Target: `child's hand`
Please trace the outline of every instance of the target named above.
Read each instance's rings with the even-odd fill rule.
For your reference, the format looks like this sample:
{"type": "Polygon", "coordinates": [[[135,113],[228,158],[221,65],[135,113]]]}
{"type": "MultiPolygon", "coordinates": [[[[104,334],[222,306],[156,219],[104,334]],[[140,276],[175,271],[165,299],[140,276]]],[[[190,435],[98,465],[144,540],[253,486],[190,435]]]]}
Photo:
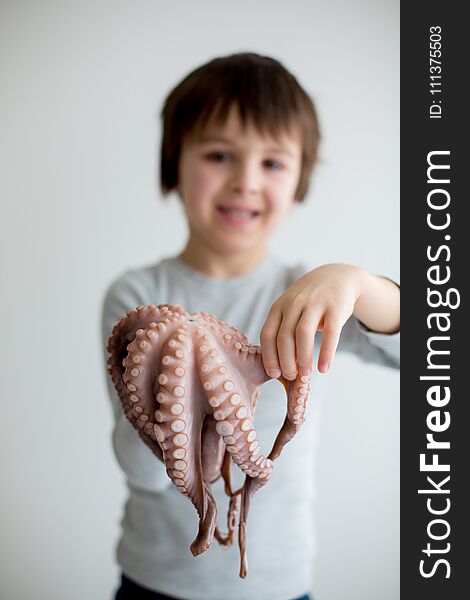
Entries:
{"type": "Polygon", "coordinates": [[[322,373],[327,372],[333,361],[343,326],[353,313],[360,320],[371,329],[388,333],[399,329],[399,288],[388,280],[375,276],[360,268],[344,264],[329,264],[317,268],[303,276],[284,293],[272,306],[260,334],[263,361],[266,372],[275,379],[282,374],[288,381],[296,378],[299,370],[299,375],[309,375],[313,372],[314,348],[314,339],[316,331],[323,331],[322,341],[318,362],[318,370],[322,373]]]}

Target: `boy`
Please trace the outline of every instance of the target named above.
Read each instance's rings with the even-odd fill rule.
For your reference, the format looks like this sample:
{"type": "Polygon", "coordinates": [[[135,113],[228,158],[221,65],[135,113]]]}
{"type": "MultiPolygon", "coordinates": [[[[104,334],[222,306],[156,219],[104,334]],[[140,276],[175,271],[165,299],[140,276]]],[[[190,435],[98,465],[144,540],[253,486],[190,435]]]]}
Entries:
{"type": "MultiPolygon", "coordinates": [[[[309,375],[314,367],[314,333],[322,331],[317,370],[324,373],[330,368],[337,348],[354,352],[366,360],[396,367],[398,360],[399,290],[395,283],[350,265],[328,264],[307,272],[306,267],[285,267],[269,254],[269,238],[286,216],[295,201],[302,201],[307,193],[309,177],[316,161],[320,135],[314,104],[292,75],[277,60],[246,53],[216,59],[194,71],[171,92],[164,105],[161,171],[162,193],[176,191],[183,203],[190,233],[183,253],[152,266],[127,272],[108,289],[103,308],[103,338],[107,339],[115,322],[128,310],[142,304],[180,303],[188,312],[207,311],[239,328],[254,343],[260,340],[265,370],[273,377],[295,378],[298,372],[309,375]]],[[[198,523],[192,504],[175,489],[159,463],[124,416],[118,399],[110,385],[116,424],[113,438],[116,455],[127,477],[129,493],[117,555],[124,576],[115,600],[146,598],[175,598],[193,600],[291,600],[306,596],[311,586],[313,533],[312,522],[314,423],[313,413],[277,462],[270,482],[251,503],[247,545],[251,573],[245,581],[238,578],[238,551],[236,544],[228,549],[215,547],[194,559],[188,549],[198,523]]],[[[285,415],[285,396],[281,385],[269,381],[257,405],[256,424],[261,446],[269,450],[285,415]]],[[[227,504],[220,480],[212,488],[219,508],[227,504]]]]}

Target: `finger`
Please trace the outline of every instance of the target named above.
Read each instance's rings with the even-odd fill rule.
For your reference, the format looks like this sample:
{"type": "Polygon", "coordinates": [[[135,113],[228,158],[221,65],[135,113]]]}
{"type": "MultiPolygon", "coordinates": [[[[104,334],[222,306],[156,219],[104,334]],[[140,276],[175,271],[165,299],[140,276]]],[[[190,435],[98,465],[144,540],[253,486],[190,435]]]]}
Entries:
{"type": "Polygon", "coordinates": [[[272,308],[269,313],[260,333],[260,342],[261,346],[263,363],[265,370],[270,377],[275,378],[280,377],[281,373],[277,349],[277,337],[282,318],[282,312],[278,309],[272,308]]]}
{"type": "Polygon", "coordinates": [[[300,309],[298,312],[291,309],[288,315],[283,315],[282,321],[280,325],[277,340],[277,349],[281,371],[284,377],[289,380],[295,379],[297,375],[296,348],[295,341],[295,330],[301,313],[300,309]]]}
{"type": "Polygon", "coordinates": [[[322,373],[326,373],[331,368],[339,341],[342,328],[344,324],[344,320],[337,315],[333,314],[327,314],[324,320],[322,340],[320,352],[318,360],[318,370],[322,373]]]}
{"type": "Polygon", "coordinates": [[[310,376],[313,370],[314,362],[314,344],[316,331],[319,329],[319,325],[322,320],[322,314],[310,311],[304,311],[296,327],[295,333],[296,355],[298,367],[301,375],[306,375],[310,376]]]}

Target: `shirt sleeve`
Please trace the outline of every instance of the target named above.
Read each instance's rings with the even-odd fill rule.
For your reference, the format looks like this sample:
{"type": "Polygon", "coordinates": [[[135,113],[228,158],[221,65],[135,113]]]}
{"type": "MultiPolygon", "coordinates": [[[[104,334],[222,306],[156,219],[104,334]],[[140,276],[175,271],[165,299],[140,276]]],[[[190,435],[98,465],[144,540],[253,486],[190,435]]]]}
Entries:
{"type": "Polygon", "coordinates": [[[352,315],[348,320],[343,328],[338,346],[338,351],[342,351],[354,353],[364,362],[376,364],[396,369],[400,367],[400,332],[392,334],[385,334],[370,331],[365,327],[352,315]]]}
{"type": "Polygon", "coordinates": [[[107,362],[108,354],[106,349],[108,340],[114,326],[128,311],[135,308],[139,305],[149,303],[143,292],[143,288],[130,271],[112,283],[105,295],[102,307],[102,344],[108,393],[112,406],[114,421],[112,439],[115,456],[130,485],[152,492],[158,492],[163,491],[170,486],[171,482],[166,473],[164,464],[154,455],[150,449],[142,440],[136,430],[126,417],[123,411],[119,397],[107,372],[107,362]]]}

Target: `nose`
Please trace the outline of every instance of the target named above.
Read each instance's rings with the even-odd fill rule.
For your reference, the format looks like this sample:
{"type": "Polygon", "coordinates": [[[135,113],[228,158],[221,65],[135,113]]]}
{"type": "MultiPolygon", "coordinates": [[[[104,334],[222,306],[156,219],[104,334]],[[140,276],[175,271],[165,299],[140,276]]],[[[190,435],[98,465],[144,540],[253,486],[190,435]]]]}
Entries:
{"type": "Polygon", "coordinates": [[[259,192],[261,183],[260,173],[254,161],[244,160],[240,160],[237,164],[234,169],[232,181],[231,183],[232,191],[240,195],[254,195],[259,192]]]}

